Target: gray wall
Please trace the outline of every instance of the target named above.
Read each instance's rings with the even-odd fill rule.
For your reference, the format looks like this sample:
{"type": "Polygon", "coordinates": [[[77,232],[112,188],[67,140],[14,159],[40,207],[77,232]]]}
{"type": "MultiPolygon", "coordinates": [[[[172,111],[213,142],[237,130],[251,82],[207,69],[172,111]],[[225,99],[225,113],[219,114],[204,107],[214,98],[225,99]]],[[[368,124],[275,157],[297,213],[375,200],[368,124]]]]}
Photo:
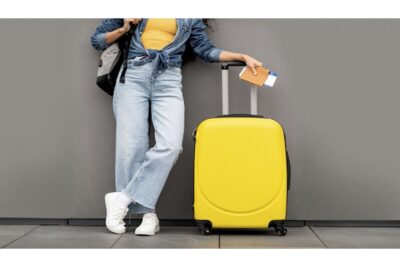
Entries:
{"type": "MultiPolygon", "coordinates": [[[[292,188],[289,195],[288,219],[296,220],[400,220],[400,167],[398,154],[400,150],[399,100],[400,38],[400,20],[223,20],[210,21],[214,29],[208,33],[217,47],[250,54],[259,59],[280,75],[275,88],[259,91],[259,113],[279,120],[287,131],[288,147],[292,161],[292,188]]],[[[110,97],[99,90],[94,83],[99,52],[90,47],[89,37],[100,20],[0,20],[0,90],[0,217],[63,218],[104,218],[105,212],[103,201],[104,193],[114,190],[114,134],[115,126],[110,97]]],[[[220,64],[208,64],[198,59],[184,68],[184,95],[186,103],[186,132],[184,142],[184,152],[171,174],[158,203],[159,217],[166,219],[192,219],[193,169],[193,143],[190,133],[201,120],[220,114],[220,64]]],[[[231,112],[246,112],[249,108],[249,96],[246,84],[236,79],[239,69],[231,72],[231,112]]]]}

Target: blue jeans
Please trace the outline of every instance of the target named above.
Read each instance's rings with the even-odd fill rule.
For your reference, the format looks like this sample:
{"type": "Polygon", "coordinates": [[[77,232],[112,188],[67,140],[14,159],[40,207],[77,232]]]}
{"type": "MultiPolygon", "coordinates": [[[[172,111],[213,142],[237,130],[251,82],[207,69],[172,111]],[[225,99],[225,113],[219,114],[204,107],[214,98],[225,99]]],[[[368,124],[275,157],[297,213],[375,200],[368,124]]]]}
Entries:
{"type": "Polygon", "coordinates": [[[157,62],[152,61],[140,66],[133,65],[134,59],[129,59],[124,84],[117,82],[113,98],[113,109],[116,122],[116,140],[115,173],[116,191],[125,193],[135,201],[129,205],[129,213],[143,213],[154,212],[156,203],[163,188],[170,171],[182,150],[182,146],[184,127],[184,103],[182,91],[182,82],[181,69],[176,67],[170,67],[159,75],[152,74],[157,62]],[[149,107],[151,111],[151,117],[155,134],[155,146],[149,149],[149,107]]]}

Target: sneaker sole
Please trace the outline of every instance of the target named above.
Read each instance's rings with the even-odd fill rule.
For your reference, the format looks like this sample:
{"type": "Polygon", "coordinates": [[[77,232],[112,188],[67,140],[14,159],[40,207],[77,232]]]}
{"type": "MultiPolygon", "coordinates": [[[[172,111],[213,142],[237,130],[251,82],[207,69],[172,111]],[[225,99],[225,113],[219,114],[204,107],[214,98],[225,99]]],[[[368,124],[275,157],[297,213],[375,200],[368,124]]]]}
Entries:
{"type": "Polygon", "coordinates": [[[146,234],[148,233],[136,233],[135,231],[135,235],[140,236],[151,236],[156,235],[154,234],[160,231],[160,227],[158,226],[157,226],[154,233],[146,234]]]}

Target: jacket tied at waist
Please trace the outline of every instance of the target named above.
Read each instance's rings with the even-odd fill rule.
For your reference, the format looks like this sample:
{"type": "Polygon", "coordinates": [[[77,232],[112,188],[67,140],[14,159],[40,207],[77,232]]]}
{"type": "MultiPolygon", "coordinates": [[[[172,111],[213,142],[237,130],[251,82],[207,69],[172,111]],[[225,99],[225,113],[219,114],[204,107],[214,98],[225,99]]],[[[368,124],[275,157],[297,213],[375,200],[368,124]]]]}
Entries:
{"type": "Polygon", "coordinates": [[[157,62],[157,69],[162,72],[168,68],[169,61],[169,57],[168,53],[165,52],[167,51],[161,50],[148,49],[146,50],[147,52],[149,57],[156,62],[157,62]]]}

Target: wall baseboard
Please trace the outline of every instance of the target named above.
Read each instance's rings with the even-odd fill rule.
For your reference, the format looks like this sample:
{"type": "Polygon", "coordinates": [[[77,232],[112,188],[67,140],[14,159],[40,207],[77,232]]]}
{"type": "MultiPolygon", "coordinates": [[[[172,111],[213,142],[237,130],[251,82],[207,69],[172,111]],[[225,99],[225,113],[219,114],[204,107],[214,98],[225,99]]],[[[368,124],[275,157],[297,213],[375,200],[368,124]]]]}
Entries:
{"type": "Polygon", "coordinates": [[[0,218],[0,225],[68,225],[68,219],[57,219],[37,218],[0,218]]]}
{"type": "Polygon", "coordinates": [[[400,225],[400,220],[309,220],[304,222],[306,226],[325,227],[399,227],[400,225]]]}
{"type": "MultiPolygon", "coordinates": [[[[400,220],[286,220],[285,225],[289,227],[302,227],[306,226],[325,227],[400,227],[400,220]]],[[[61,225],[84,226],[105,226],[105,219],[81,219],[77,218],[65,219],[30,218],[29,218],[0,218],[0,225],[61,225]]],[[[195,221],[190,219],[160,219],[160,226],[196,226],[195,221]]],[[[133,226],[138,226],[142,220],[139,219],[131,219],[129,224],[129,219],[125,219],[126,225],[133,226]]]]}

